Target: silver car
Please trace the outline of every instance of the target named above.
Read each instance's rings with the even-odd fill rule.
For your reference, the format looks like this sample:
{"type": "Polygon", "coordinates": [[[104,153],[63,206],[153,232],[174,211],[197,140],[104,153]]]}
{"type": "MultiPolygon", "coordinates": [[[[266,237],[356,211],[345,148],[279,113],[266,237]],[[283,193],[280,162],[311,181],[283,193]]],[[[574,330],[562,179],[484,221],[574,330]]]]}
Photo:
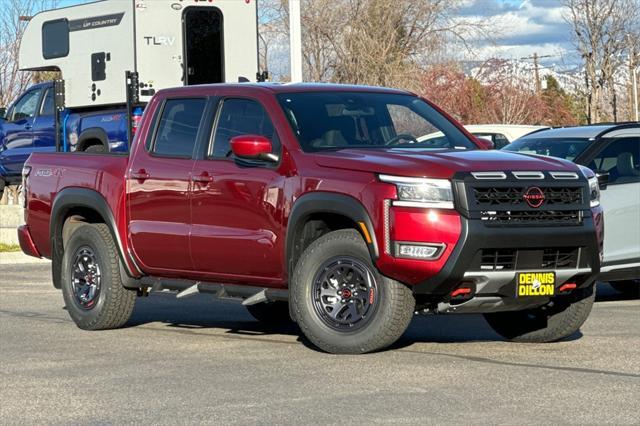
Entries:
{"type": "Polygon", "coordinates": [[[608,124],[577,127],[558,128],[539,131],[521,138],[502,149],[525,154],[545,155],[563,158],[593,169],[601,178],[601,204],[605,212],[604,256],[600,279],[609,282],[616,290],[636,296],[640,295],[640,123],[629,123],[625,124],[608,124]]]}

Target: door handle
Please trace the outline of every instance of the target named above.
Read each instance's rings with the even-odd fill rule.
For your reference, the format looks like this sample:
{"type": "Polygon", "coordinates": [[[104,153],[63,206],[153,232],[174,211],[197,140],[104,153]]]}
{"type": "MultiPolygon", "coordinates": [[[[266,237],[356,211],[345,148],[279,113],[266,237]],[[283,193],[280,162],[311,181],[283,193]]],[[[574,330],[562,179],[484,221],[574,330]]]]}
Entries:
{"type": "Polygon", "coordinates": [[[31,130],[32,128],[32,124],[27,123],[26,125],[25,123],[24,129],[27,130],[31,130]]]}
{"type": "Polygon", "coordinates": [[[143,182],[150,177],[150,176],[149,172],[148,174],[145,169],[141,169],[136,172],[132,173],[131,173],[130,177],[133,179],[140,181],[141,183],[143,182]]]}
{"type": "Polygon", "coordinates": [[[192,181],[194,182],[206,184],[213,182],[213,177],[206,172],[200,173],[202,174],[192,176],[192,181]]]}

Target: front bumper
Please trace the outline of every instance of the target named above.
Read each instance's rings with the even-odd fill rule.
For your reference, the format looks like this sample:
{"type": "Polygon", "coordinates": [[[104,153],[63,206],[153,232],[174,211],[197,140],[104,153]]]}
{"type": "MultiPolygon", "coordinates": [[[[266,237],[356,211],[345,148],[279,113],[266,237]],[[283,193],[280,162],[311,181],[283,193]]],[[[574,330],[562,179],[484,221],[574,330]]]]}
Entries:
{"type": "Polygon", "coordinates": [[[414,294],[418,297],[422,296],[436,303],[434,311],[441,313],[483,313],[526,309],[547,304],[550,297],[540,297],[520,298],[516,297],[516,277],[519,272],[555,272],[556,278],[555,284],[556,290],[566,283],[576,283],[576,292],[593,284],[600,270],[601,244],[598,237],[598,226],[590,213],[579,226],[537,227],[488,227],[481,221],[462,218],[462,231],[457,245],[441,271],[434,276],[419,283],[413,287],[414,294]],[[527,254],[518,259],[507,269],[484,270],[477,267],[478,253],[486,249],[508,249],[527,254]],[[536,263],[544,251],[568,247],[575,248],[577,255],[576,263],[569,267],[551,268],[547,265],[536,263]],[[463,286],[474,289],[470,297],[462,301],[453,300],[450,296],[453,291],[463,286]]]}

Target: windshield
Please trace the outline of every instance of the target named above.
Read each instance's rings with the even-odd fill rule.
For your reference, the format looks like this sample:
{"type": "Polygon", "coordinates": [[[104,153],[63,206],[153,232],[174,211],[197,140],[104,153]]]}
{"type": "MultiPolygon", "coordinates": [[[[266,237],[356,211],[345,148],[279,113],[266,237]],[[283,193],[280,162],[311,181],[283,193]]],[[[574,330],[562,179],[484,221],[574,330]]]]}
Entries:
{"type": "Polygon", "coordinates": [[[414,96],[397,94],[342,92],[310,92],[308,93],[286,93],[278,96],[279,101],[304,151],[311,152],[325,150],[349,148],[383,148],[387,147],[431,149],[477,149],[476,145],[470,140],[452,123],[428,104],[414,96]]]}
{"type": "Polygon", "coordinates": [[[527,154],[535,154],[556,157],[572,161],[585,150],[591,141],[585,138],[528,138],[516,140],[503,148],[503,150],[527,154]]]}

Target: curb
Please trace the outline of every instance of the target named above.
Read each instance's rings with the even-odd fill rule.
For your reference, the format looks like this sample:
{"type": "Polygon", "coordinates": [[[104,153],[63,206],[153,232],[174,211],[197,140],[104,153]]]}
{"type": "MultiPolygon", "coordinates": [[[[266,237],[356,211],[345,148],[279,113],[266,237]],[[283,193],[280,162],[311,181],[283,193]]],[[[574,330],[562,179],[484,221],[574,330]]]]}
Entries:
{"type": "Polygon", "coordinates": [[[21,252],[2,252],[0,255],[0,266],[18,264],[39,264],[37,263],[45,264],[51,261],[48,259],[42,259],[30,256],[27,255],[21,252]]]}

